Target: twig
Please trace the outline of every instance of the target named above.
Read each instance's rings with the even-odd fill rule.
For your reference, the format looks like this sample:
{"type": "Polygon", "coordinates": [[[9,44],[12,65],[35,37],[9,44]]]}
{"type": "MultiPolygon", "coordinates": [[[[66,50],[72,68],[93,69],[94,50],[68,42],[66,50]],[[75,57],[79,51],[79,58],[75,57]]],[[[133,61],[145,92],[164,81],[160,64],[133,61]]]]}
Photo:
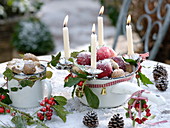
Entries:
{"type": "Polygon", "coordinates": [[[16,112],[24,115],[30,119],[34,122],[35,122],[41,125],[42,126],[46,127],[44,128],[50,128],[48,127],[42,122],[38,120],[34,120],[34,118],[29,114],[19,110],[7,105],[7,104],[4,103],[0,101],[0,105],[5,107],[16,112]]]}

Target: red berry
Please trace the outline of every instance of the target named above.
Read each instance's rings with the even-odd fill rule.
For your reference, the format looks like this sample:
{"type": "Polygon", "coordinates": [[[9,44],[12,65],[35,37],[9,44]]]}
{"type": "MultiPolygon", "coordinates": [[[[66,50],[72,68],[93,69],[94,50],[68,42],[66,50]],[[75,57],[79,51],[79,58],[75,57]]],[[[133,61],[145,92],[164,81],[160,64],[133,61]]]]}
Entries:
{"type": "Polygon", "coordinates": [[[144,122],[140,119],[139,118],[138,124],[140,124],[144,122]]]}
{"type": "Polygon", "coordinates": [[[51,105],[50,107],[50,105],[46,105],[46,109],[49,110],[50,110],[51,105]]]}
{"type": "Polygon", "coordinates": [[[42,108],[41,107],[40,111],[45,112],[46,112],[46,107],[42,108]]]}
{"type": "Polygon", "coordinates": [[[11,116],[15,116],[16,115],[15,111],[14,113],[11,113],[11,116]]]}
{"type": "Polygon", "coordinates": [[[43,102],[40,102],[40,105],[43,106],[45,105],[45,102],[41,101],[43,102]]]}
{"type": "Polygon", "coordinates": [[[55,105],[57,103],[54,101],[53,100],[52,105],[55,105]]]}
{"type": "Polygon", "coordinates": [[[149,106],[147,104],[142,104],[144,105],[141,107],[146,108],[149,106]]]}
{"type": "Polygon", "coordinates": [[[135,108],[139,108],[139,103],[137,103],[136,105],[135,103],[135,108]]]}
{"type": "Polygon", "coordinates": [[[48,98],[46,97],[45,96],[44,100],[47,104],[48,102],[48,98]]]}
{"type": "Polygon", "coordinates": [[[10,109],[6,109],[6,113],[10,113],[10,109]]]}
{"type": "Polygon", "coordinates": [[[140,77],[137,73],[136,76],[137,79],[140,78],[140,77]]]}
{"type": "Polygon", "coordinates": [[[3,100],[7,97],[5,95],[1,95],[1,100],[3,100]]]}
{"type": "Polygon", "coordinates": [[[49,116],[45,118],[48,120],[51,120],[51,116],[49,116]]]}
{"type": "Polygon", "coordinates": [[[51,97],[50,100],[54,101],[54,99],[55,98],[51,97]]]}
{"type": "Polygon", "coordinates": [[[144,110],[148,113],[150,112],[150,109],[148,109],[144,110]]]}
{"type": "Polygon", "coordinates": [[[5,111],[4,107],[0,107],[0,113],[4,113],[5,111]]]}
{"type": "Polygon", "coordinates": [[[151,113],[146,113],[147,118],[148,117],[151,116],[151,113]]]}
{"type": "Polygon", "coordinates": [[[43,114],[39,112],[37,113],[37,117],[39,117],[43,116],[43,114]]]}
{"type": "Polygon", "coordinates": [[[143,116],[142,121],[144,121],[148,120],[148,119],[144,117],[143,116]]]}
{"type": "Polygon", "coordinates": [[[53,112],[53,110],[51,109],[49,109],[49,112],[53,112]]]}
{"type": "Polygon", "coordinates": [[[38,118],[42,121],[44,120],[44,116],[43,115],[38,118]]]}
{"type": "Polygon", "coordinates": [[[84,82],[85,81],[80,81],[78,84],[78,86],[82,86],[84,82]]]}
{"type": "Polygon", "coordinates": [[[48,104],[52,105],[53,101],[54,100],[48,100],[48,104]]]}
{"type": "Polygon", "coordinates": [[[137,122],[141,119],[138,118],[136,118],[135,121],[137,122]]]}
{"type": "Polygon", "coordinates": [[[47,112],[46,115],[47,117],[51,117],[52,116],[52,112],[47,112]]]}

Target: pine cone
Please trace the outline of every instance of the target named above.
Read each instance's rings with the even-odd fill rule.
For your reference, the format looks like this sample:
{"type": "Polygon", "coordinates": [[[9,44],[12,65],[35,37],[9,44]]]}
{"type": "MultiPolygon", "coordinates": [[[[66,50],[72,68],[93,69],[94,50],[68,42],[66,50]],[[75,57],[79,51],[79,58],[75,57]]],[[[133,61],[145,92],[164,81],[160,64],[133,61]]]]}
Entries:
{"type": "Polygon", "coordinates": [[[119,117],[120,115],[121,114],[117,114],[113,115],[113,116],[109,122],[108,124],[108,128],[124,128],[124,122],[123,117],[119,117]]]}
{"type": "Polygon", "coordinates": [[[96,112],[92,111],[90,112],[89,112],[84,116],[83,121],[84,125],[85,125],[90,128],[96,128],[99,124],[98,118],[96,112]]]}
{"type": "Polygon", "coordinates": [[[162,76],[166,78],[167,79],[168,78],[168,74],[166,68],[164,66],[160,65],[157,64],[154,68],[153,72],[153,76],[155,81],[159,79],[158,78],[162,76]]]}
{"type": "Polygon", "coordinates": [[[155,85],[158,90],[162,91],[166,91],[166,90],[168,87],[168,82],[167,78],[163,77],[159,77],[158,80],[155,81],[155,85]]]}

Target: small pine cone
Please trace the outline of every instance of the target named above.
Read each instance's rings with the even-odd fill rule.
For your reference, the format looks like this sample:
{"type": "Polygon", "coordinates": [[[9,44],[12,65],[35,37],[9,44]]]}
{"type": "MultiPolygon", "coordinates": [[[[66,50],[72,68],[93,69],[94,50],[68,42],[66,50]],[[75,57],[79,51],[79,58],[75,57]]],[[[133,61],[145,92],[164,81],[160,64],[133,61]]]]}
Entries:
{"type": "Polygon", "coordinates": [[[111,77],[114,78],[121,77],[125,76],[125,72],[121,69],[116,69],[112,72],[111,77]]]}
{"type": "Polygon", "coordinates": [[[94,128],[98,127],[99,123],[98,118],[96,112],[92,111],[90,112],[89,112],[84,116],[83,121],[84,125],[85,125],[90,128],[94,128]]]}
{"type": "Polygon", "coordinates": [[[108,124],[108,128],[124,128],[124,122],[123,117],[119,117],[120,115],[121,114],[117,114],[113,115],[113,116],[109,122],[108,124]]]}
{"type": "Polygon", "coordinates": [[[159,77],[158,80],[155,81],[155,85],[158,90],[162,91],[166,91],[166,90],[168,87],[168,82],[167,78],[163,77],[159,77]]]}
{"type": "Polygon", "coordinates": [[[166,78],[167,79],[168,78],[168,74],[166,68],[164,66],[160,65],[157,64],[154,68],[153,72],[153,76],[155,81],[159,79],[158,78],[162,76],[166,78]]]}

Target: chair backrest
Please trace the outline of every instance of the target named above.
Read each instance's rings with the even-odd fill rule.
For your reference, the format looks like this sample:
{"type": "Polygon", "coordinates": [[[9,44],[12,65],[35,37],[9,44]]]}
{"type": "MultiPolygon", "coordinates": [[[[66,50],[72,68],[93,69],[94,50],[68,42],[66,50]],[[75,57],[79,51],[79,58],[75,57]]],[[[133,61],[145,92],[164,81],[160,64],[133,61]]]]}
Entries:
{"type": "MultiPolygon", "coordinates": [[[[149,2],[153,2],[155,0],[142,0],[139,2],[144,2],[144,7],[145,13],[138,17],[135,27],[137,31],[141,31],[145,28],[144,27],[141,23],[145,20],[147,24],[147,27],[144,35],[141,39],[142,42],[144,42],[144,52],[148,52],[148,50],[150,54],[149,59],[153,59],[155,58],[161,44],[167,31],[168,31],[170,24],[170,3],[166,3],[166,5],[164,6],[166,9],[166,13],[163,17],[161,14],[161,11],[163,0],[157,0],[157,5],[154,9],[150,10],[148,6],[149,2]],[[150,38],[151,36],[154,41],[154,43],[151,49],[150,51],[148,47],[149,46],[150,38]],[[150,15],[151,15],[155,13],[158,20],[157,21],[153,21],[150,15]],[[156,33],[152,33],[152,29],[156,26],[158,26],[158,32],[156,33]]],[[[119,35],[121,35],[123,30],[123,34],[125,34],[126,19],[127,17],[129,8],[131,4],[132,0],[124,0],[119,16],[117,24],[117,31],[114,40],[113,49],[117,48],[116,47],[119,35]]],[[[134,9],[133,11],[135,11],[134,9]]]]}

